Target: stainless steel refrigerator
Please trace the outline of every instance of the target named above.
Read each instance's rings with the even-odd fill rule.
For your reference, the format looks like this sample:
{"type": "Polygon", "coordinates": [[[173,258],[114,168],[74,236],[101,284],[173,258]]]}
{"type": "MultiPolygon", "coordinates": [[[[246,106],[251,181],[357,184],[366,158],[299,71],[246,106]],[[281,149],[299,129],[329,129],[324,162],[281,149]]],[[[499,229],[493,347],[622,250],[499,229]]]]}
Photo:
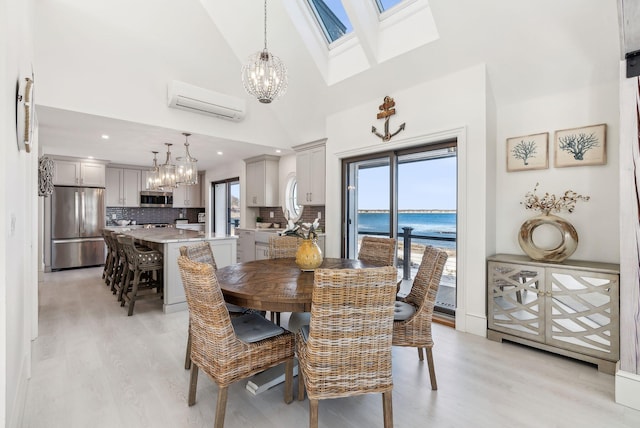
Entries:
{"type": "Polygon", "coordinates": [[[105,226],[105,215],[104,188],[64,187],[55,185],[51,200],[51,270],[99,265],[105,263],[105,244],[100,232],[105,226]]]}

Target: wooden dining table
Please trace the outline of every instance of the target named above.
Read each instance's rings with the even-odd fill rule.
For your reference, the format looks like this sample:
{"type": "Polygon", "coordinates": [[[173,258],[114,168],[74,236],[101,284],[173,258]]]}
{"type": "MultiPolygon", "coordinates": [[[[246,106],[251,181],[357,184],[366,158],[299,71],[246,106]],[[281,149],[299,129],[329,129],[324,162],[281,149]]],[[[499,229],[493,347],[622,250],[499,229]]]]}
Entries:
{"type": "MultiPolygon", "coordinates": [[[[216,276],[226,301],[240,306],[258,310],[277,312],[310,312],[314,278],[314,273],[310,271],[302,271],[296,264],[294,258],[280,258],[251,261],[227,266],[217,269],[216,276]]],[[[336,269],[377,267],[372,264],[353,259],[325,258],[320,268],[336,269]]]]}
{"type": "MultiPolygon", "coordinates": [[[[314,271],[302,271],[296,264],[294,258],[282,258],[259,260],[239,263],[219,268],[215,273],[226,302],[244,307],[263,311],[280,312],[310,312],[314,280],[314,271]]],[[[281,365],[269,369],[252,377],[247,383],[246,389],[255,394],[262,393],[271,387],[284,381],[284,371],[281,365]]],[[[320,268],[336,269],[377,267],[372,264],[353,259],[325,258],[320,268]]],[[[297,374],[297,364],[294,368],[294,373],[297,374]]]]}

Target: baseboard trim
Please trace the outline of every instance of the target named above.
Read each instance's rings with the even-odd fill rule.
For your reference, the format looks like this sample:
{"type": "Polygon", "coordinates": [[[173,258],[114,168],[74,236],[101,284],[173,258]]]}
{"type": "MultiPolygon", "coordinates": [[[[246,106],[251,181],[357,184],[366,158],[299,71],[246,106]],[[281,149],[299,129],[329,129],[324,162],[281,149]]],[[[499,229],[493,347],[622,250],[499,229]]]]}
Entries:
{"type": "Polygon", "coordinates": [[[629,407],[636,410],[640,410],[640,375],[618,370],[615,375],[615,399],[616,403],[629,407]]]}
{"type": "Polygon", "coordinates": [[[487,331],[487,320],[486,316],[481,316],[470,314],[466,314],[465,319],[466,320],[465,325],[465,332],[479,336],[486,337],[487,331]]]}
{"type": "Polygon", "coordinates": [[[11,408],[11,414],[9,416],[8,422],[6,426],[10,428],[18,428],[23,426],[24,414],[27,394],[28,380],[27,364],[29,363],[25,357],[21,363],[18,387],[16,391],[15,399],[11,408]]]}

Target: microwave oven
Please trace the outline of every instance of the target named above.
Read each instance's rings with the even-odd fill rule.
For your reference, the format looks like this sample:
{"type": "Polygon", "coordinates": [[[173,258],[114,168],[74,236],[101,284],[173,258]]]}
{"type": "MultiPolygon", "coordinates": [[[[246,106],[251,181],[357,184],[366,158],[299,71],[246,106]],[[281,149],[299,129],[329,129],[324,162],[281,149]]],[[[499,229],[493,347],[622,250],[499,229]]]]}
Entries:
{"type": "Polygon", "coordinates": [[[140,207],[173,207],[173,196],[172,192],[162,192],[144,191],[140,191],[140,207]]]}

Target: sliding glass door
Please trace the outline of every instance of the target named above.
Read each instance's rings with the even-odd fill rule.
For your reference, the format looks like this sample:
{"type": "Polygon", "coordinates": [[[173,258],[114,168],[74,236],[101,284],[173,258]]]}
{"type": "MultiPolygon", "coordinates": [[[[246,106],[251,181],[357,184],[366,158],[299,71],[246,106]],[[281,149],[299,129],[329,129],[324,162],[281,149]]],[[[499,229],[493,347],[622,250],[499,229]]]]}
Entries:
{"type": "Polygon", "coordinates": [[[402,281],[401,294],[408,292],[422,257],[425,245],[432,245],[446,250],[450,256],[442,280],[436,306],[437,310],[453,315],[455,310],[456,255],[456,210],[457,190],[456,143],[452,141],[396,151],[380,153],[343,160],[343,177],[346,191],[344,197],[344,257],[357,258],[360,239],[366,235],[395,237],[398,242],[397,264],[399,277],[402,281]]]}

